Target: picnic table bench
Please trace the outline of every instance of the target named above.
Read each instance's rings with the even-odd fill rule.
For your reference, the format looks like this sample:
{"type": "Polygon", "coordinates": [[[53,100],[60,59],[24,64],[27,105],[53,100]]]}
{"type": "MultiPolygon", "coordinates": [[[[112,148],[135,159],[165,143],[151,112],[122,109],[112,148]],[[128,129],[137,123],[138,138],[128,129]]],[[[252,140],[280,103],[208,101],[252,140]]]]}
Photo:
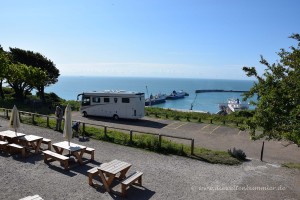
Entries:
{"type": "Polygon", "coordinates": [[[50,139],[44,138],[43,137],[42,144],[46,144],[48,147],[47,151],[48,150],[51,150],[51,145],[52,143],[50,139]]]}
{"type": "Polygon", "coordinates": [[[44,152],[43,150],[44,156],[44,162],[47,163],[52,160],[48,160],[49,158],[53,160],[53,159],[59,161],[64,166],[65,170],[68,170],[69,169],[69,165],[68,160],[69,162],[69,157],[54,152],[49,150],[45,150],[44,152]]]}
{"type": "Polygon", "coordinates": [[[126,192],[127,187],[133,184],[135,184],[139,186],[142,186],[142,177],[143,173],[138,171],[134,172],[134,173],[130,175],[125,179],[121,182],[121,193],[124,198],[127,194],[127,190],[126,192]]]}
{"type": "Polygon", "coordinates": [[[11,144],[7,144],[7,148],[9,153],[12,154],[18,151],[22,153],[21,154],[22,158],[25,158],[26,154],[25,153],[25,147],[18,144],[12,143],[11,144]]]}
{"type": "Polygon", "coordinates": [[[121,183],[121,196],[124,196],[123,197],[127,195],[127,190],[126,190],[129,186],[134,185],[142,186],[142,178],[143,172],[137,171],[133,173],[126,178],[126,174],[128,170],[131,166],[131,164],[121,161],[117,160],[113,160],[113,161],[106,163],[101,164],[99,167],[95,167],[87,171],[88,175],[88,181],[89,185],[94,186],[93,179],[96,176],[98,176],[103,184],[103,185],[108,192],[112,191],[113,192],[110,187],[114,178],[118,179],[121,183]],[[119,173],[120,174],[118,177],[115,175],[119,173]]]}
{"type": "Polygon", "coordinates": [[[18,200],[43,200],[43,198],[38,195],[33,195],[35,196],[28,196],[21,199],[18,200]]]}
{"type": "Polygon", "coordinates": [[[84,152],[91,155],[91,159],[89,160],[94,160],[94,155],[95,149],[88,147],[87,147],[84,152]]]}
{"type": "MultiPolygon", "coordinates": [[[[94,185],[93,181],[93,177],[98,176],[101,181],[101,177],[100,177],[98,169],[100,167],[95,167],[87,171],[88,175],[88,181],[89,185],[93,186],[94,185]]],[[[104,166],[108,163],[103,163],[99,166],[102,167],[100,166],[104,166]]]]}
{"type": "Polygon", "coordinates": [[[0,151],[2,151],[6,152],[7,151],[7,147],[8,143],[7,141],[0,141],[0,151]]]}

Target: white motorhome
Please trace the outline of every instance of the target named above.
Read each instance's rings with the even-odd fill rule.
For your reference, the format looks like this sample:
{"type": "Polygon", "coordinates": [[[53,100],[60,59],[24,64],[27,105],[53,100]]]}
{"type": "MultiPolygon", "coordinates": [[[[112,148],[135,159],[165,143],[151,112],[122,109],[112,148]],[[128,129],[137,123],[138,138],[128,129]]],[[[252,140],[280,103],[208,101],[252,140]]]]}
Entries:
{"type": "Polygon", "coordinates": [[[138,119],[144,117],[145,101],[145,97],[144,93],[132,92],[121,90],[106,90],[102,92],[85,92],[77,96],[77,100],[82,95],[81,101],[81,105],[80,112],[85,116],[92,115],[90,116],[95,116],[112,117],[116,120],[120,118],[133,119],[138,119]]]}

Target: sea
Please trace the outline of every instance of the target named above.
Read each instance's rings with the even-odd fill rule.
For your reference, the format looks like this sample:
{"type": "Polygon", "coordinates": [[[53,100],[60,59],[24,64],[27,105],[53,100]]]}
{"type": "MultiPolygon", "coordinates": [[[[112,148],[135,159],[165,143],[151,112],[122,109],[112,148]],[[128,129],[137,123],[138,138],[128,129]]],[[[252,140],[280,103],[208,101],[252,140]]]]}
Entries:
{"type": "Polygon", "coordinates": [[[98,77],[76,76],[60,76],[57,83],[46,88],[44,92],[54,92],[60,97],[66,100],[77,100],[77,95],[84,92],[111,90],[122,90],[140,92],[145,93],[145,98],[148,98],[151,94],[154,95],[160,93],[170,94],[174,91],[182,90],[188,93],[189,95],[182,99],[172,100],[167,100],[166,103],[154,105],[156,107],[185,110],[190,110],[192,106],[192,111],[200,111],[212,113],[216,113],[220,110],[218,104],[227,102],[227,98],[238,98],[242,100],[242,93],[228,92],[196,93],[196,90],[212,90],[216,89],[221,90],[229,90],[248,91],[253,85],[255,81],[247,80],[230,80],[210,79],[176,78],[160,78],[138,77],[98,77]]]}

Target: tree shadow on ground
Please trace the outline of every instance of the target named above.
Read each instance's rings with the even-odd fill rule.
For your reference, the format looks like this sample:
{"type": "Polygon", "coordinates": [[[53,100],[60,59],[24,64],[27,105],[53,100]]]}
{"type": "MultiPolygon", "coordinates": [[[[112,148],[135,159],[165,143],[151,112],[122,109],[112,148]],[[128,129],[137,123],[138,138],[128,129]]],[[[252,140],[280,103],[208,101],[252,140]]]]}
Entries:
{"type": "Polygon", "coordinates": [[[155,121],[153,121],[145,119],[123,119],[115,120],[110,118],[104,117],[88,116],[87,119],[93,121],[100,121],[105,122],[118,124],[123,125],[121,124],[128,125],[137,126],[153,128],[162,128],[168,125],[168,124],[155,121]]]}

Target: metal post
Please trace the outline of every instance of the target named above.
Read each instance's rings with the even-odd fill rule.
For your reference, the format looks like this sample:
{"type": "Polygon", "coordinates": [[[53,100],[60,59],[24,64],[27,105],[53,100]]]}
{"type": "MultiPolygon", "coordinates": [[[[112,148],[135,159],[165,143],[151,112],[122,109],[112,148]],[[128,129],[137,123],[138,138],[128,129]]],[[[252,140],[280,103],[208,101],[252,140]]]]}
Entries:
{"type": "Polygon", "coordinates": [[[132,136],[133,132],[134,131],[130,130],[130,143],[132,143],[132,136]]]}
{"type": "Polygon", "coordinates": [[[47,127],[49,127],[49,116],[47,116],[47,127]]]}
{"type": "Polygon", "coordinates": [[[159,134],[159,147],[161,147],[162,135],[159,134]]]}
{"type": "Polygon", "coordinates": [[[261,155],[260,160],[263,161],[263,157],[264,149],[264,140],[263,142],[261,151],[261,155]]]}
{"type": "Polygon", "coordinates": [[[194,155],[194,139],[192,139],[191,142],[191,155],[194,155]]]}
{"type": "Polygon", "coordinates": [[[32,124],[34,124],[34,120],[35,114],[32,113],[32,124]]]}
{"type": "Polygon", "coordinates": [[[104,132],[106,138],[107,136],[107,126],[104,126],[104,132]]]}
{"type": "Polygon", "coordinates": [[[85,131],[85,123],[83,123],[83,134],[85,131]]]}
{"type": "Polygon", "coordinates": [[[19,112],[19,117],[21,123],[22,121],[21,116],[21,112],[19,112]]]}
{"type": "Polygon", "coordinates": [[[9,117],[8,113],[8,109],[6,109],[6,116],[7,120],[9,117]]]}

